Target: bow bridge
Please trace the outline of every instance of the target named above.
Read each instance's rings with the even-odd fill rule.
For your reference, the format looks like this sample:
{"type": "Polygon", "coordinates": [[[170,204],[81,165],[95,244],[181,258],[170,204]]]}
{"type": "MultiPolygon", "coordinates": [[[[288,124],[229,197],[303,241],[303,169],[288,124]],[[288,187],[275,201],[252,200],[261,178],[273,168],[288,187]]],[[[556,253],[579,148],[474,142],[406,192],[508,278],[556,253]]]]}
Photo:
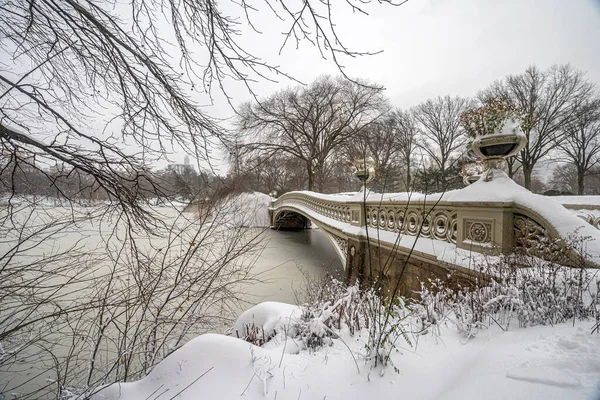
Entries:
{"type": "Polygon", "coordinates": [[[600,268],[600,196],[548,197],[534,194],[519,186],[504,174],[497,172],[493,180],[488,182],[482,180],[462,189],[440,194],[426,195],[413,193],[387,194],[363,193],[328,195],[312,192],[290,192],[273,201],[270,210],[273,229],[304,229],[312,223],[322,230],[331,242],[345,268],[346,280],[351,281],[378,277],[393,283],[401,275],[401,294],[410,295],[420,288],[420,282],[430,279],[450,279],[463,284],[482,278],[480,267],[501,254],[519,253],[573,267],[600,268]]]}

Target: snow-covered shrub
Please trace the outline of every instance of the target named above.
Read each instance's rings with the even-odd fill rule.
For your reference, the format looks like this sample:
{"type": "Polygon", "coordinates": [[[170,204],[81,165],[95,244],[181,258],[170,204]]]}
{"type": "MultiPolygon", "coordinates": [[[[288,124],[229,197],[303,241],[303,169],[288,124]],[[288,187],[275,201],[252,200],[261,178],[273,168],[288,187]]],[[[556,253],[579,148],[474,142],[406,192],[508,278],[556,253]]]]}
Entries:
{"type": "Polygon", "coordinates": [[[253,323],[251,324],[244,324],[243,327],[242,332],[236,331],[237,337],[257,346],[261,346],[271,339],[274,335],[266,335],[264,328],[257,326],[253,323]]]}
{"type": "Polygon", "coordinates": [[[391,365],[397,373],[400,370],[393,364],[393,360],[390,356],[392,352],[399,350],[399,341],[407,344],[412,348],[411,334],[418,333],[423,330],[414,327],[412,316],[413,312],[411,308],[407,307],[403,298],[399,297],[391,299],[385,299],[380,296],[376,295],[369,299],[371,302],[371,327],[369,330],[369,340],[366,345],[367,355],[367,359],[373,367],[382,366],[380,373],[383,374],[385,366],[391,365]]]}
{"type": "Polygon", "coordinates": [[[331,343],[331,338],[337,336],[336,331],[347,330],[352,335],[369,325],[368,309],[366,299],[370,294],[359,287],[358,283],[348,287],[334,278],[326,278],[327,284],[317,286],[317,290],[310,296],[309,301],[302,305],[302,315],[298,324],[298,330],[305,345],[310,349],[314,350],[326,344],[331,343]]]}
{"type": "Polygon", "coordinates": [[[428,280],[427,284],[421,281],[420,299],[412,304],[411,308],[419,318],[423,332],[431,327],[439,332],[439,325],[447,320],[449,314],[452,310],[449,299],[455,293],[444,285],[446,284],[438,278],[434,280],[428,280]]]}
{"type": "Polygon", "coordinates": [[[599,271],[582,268],[567,267],[524,255],[510,255],[502,258],[497,262],[482,266],[481,272],[493,278],[490,284],[473,288],[449,288],[439,281],[425,283],[421,292],[421,300],[412,309],[417,310],[423,322],[434,325],[444,320],[449,320],[455,324],[459,332],[470,338],[474,337],[480,329],[495,324],[507,331],[512,321],[517,321],[520,327],[539,325],[552,325],[572,320],[598,318],[600,303],[599,287],[600,283],[599,271]]]}
{"type": "Polygon", "coordinates": [[[239,338],[256,345],[261,346],[275,337],[279,335],[284,337],[288,336],[293,337],[297,336],[296,324],[301,312],[300,308],[293,305],[276,302],[263,302],[242,313],[237,319],[232,329],[232,334],[239,338]]]}
{"type": "MultiPolygon", "coordinates": [[[[361,333],[366,333],[364,361],[375,367],[379,366],[384,367],[392,363],[390,354],[398,349],[400,342],[413,345],[409,335],[414,332],[411,316],[413,312],[406,305],[403,298],[387,299],[383,298],[375,288],[362,288],[357,282],[350,287],[335,279],[329,278],[319,284],[311,284],[312,290],[307,296],[310,301],[306,302],[302,307],[302,316],[298,322],[297,329],[305,346],[311,350],[315,350],[325,345],[330,344],[343,332],[353,335],[361,333]]],[[[397,372],[396,367],[392,365],[397,372]]]]}
{"type": "Polygon", "coordinates": [[[595,306],[594,310],[594,314],[596,323],[592,329],[592,333],[600,333],[600,280],[599,278],[596,282],[595,306]]]}

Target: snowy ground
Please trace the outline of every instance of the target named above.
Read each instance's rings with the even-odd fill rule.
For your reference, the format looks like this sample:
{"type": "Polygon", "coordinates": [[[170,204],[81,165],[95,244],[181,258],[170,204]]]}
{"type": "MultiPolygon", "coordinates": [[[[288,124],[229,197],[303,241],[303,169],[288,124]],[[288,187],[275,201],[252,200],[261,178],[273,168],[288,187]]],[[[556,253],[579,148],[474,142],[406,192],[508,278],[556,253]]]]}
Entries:
{"type": "Polygon", "coordinates": [[[214,334],[198,336],[158,365],[150,375],[138,382],[114,385],[97,394],[93,399],[233,399],[242,396],[249,399],[395,399],[399,398],[418,399],[600,399],[600,334],[590,335],[592,322],[523,328],[515,327],[505,333],[497,326],[483,331],[467,342],[451,325],[442,327],[440,331],[419,336],[412,347],[405,345],[403,351],[391,355],[399,373],[390,368],[373,370],[361,357],[366,337],[343,334],[330,345],[313,352],[299,349],[298,342],[279,340],[291,320],[301,312],[297,307],[278,303],[263,303],[244,313],[235,326],[239,330],[243,321],[265,327],[267,337],[273,329],[280,334],[261,348],[233,337],[214,334]],[[351,348],[358,363],[359,372],[347,345],[351,348]]]}

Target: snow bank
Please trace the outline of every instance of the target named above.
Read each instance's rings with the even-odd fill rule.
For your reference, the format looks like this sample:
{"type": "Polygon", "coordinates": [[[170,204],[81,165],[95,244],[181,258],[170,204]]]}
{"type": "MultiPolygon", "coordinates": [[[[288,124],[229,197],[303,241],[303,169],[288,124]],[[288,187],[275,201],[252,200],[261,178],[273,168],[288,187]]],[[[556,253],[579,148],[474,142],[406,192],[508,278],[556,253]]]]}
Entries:
{"type": "MultiPolygon", "coordinates": [[[[465,344],[461,335],[455,333],[453,327],[440,326],[437,334],[420,335],[415,345],[390,354],[399,370],[397,374],[390,369],[384,374],[373,370],[361,360],[367,335],[343,336],[343,342],[338,340],[316,352],[286,353],[286,342],[269,348],[258,347],[236,338],[210,334],[195,338],[158,365],[148,376],[140,381],[113,385],[93,396],[92,400],[136,400],[177,398],[182,400],[215,399],[285,400],[310,399],[344,400],[372,398],[390,400],[400,398],[431,400],[438,399],[538,400],[547,399],[599,399],[600,390],[600,335],[590,335],[592,322],[584,321],[574,327],[568,324],[502,331],[494,325],[465,344]],[[356,370],[355,357],[361,373],[356,370]]],[[[274,303],[254,308],[255,321],[264,316],[264,322],[284,320],[295,307],[274,303]]]]}
{"type": "Polygon", "coordinates": [[[205,334],[195,338],[157,365],[151,373],[143,379],[135,382],[113,384],[92,397],[93,400],[117,399],[140,400],[166,398],[190,399],[229,399],[238,398],[244,392],[244,388],[249,385],[247,392],[250,398],[260,398],[255,394],[260,393],[261,379],[254,377],[255,373],[254,368],[268,351],[238,339],[216,334],[205,334]]]}
{"type": "Polygon", "coordinates": [[[246,329],[253,326],[259,329],[266,337],[270,337],[278,333],[285,332],[289,332],[289,336],[295,336],[289,331],[294,325],[296,320],[300,318],[302,312],[300,307],[288,304],[276,302],[263,302],[251,308],[240,315],[236,321],[234,327],[234,331],[241,337],[245,336],[246,329]]]}
{"type": "Polygon", "coordinates": [[[269,227],[271,223],[269,215],[269,209],[272,199],[269,195],[258,192],[230,195],[213,207],[212,213],[215,220],[222,221],[224,225],[232,227],[269,227]]]}

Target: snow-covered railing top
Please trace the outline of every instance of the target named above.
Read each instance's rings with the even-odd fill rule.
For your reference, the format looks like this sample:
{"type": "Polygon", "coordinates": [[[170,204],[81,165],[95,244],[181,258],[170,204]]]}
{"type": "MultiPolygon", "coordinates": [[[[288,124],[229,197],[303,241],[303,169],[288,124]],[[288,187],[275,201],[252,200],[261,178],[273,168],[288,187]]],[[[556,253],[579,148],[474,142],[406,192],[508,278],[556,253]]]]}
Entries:
{"type": "Polygon", "coordinates": [[[600,230],[600,196],[554,196],[548,198],[560,204],[571,211],[574,214],[596,228],[600,230]]]}
{"type": "Polygon", "coordinates": [[[600,196],[595,195],[591,196],[554,196],[548,197],[551,199],[567,208],[572,209],[583,209],[600,210],[600,196]]]}
{"type": "MultiPolygon", "coordinates": [[[[364,236],[368,229],[391,234],[416,236],[453,244],[462,249],[479,253],[508,253],[516,250],[564,264],[575,266],[600,267],[600,230],[565,208],[573,205],[582,206],[572,199],[536,195],[521,187],[500,171],[495,171],[493,180],[486,182],[481,180],[463,189],[430,195],[415,193],[398,193],[392,194],[362,193],[331,195],[303,191],[287,193],[272,202],[273,223],[281,210],[298,211],[310,219],[335,231],[342,239],[350,235],[364,236]]],[[[585,201],[589,210],[600,210],[599,199],[586,197],[585,201]]],[[[370,237],[376,237],[377,233],[371,232],[370,237]]]]}

